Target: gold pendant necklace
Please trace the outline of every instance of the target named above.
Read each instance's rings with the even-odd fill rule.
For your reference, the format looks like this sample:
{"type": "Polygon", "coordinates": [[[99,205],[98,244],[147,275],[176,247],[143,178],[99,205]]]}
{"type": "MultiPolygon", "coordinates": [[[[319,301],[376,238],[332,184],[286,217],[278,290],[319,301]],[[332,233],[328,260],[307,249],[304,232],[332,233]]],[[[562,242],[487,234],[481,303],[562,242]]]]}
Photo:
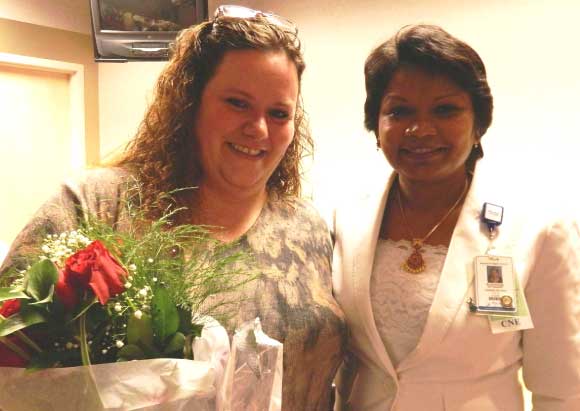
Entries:
{"type": "Polygon", "coordinates": [[[401,198],[400,190],[400,183],[397,179],[397,199],[398,203],[405,227],[409,235],[412,239],[411,243],[412,247],[412,252],[402,264],[401,268],[409,273],[418,274],[426,270],[426,265],[421,251],[423,244],[452,213],[460,203],[466,193],[468,186],[467,179],[462,192],[453,205],[447,212],[431,229],[423,238],[418,239],[413,237],[410,230],[404,210],[401,198]]]}

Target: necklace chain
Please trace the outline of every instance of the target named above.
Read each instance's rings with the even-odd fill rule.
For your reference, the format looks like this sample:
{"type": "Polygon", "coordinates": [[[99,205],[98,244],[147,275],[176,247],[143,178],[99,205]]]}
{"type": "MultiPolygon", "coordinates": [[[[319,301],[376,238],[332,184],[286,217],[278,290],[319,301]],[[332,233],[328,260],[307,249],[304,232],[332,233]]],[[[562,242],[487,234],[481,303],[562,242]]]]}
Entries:
{"type": "Polygon", "coordinates": [[[400,195],[401,189],[399,180],[397,180],[397,200],[405,228],[409,236],[411,237],[413,250],[411,254],[402,265],[402,268],[406,271],[415,274],[417,274],[424,271],[426,267],[421,251],[423,243],[433,234],[458,206],[464,197],[467,191],[468,185],[467,179],[466,178],[463,190],[453,205],[445,214],[430,230],[423,238],[414,238],[410,230],[400,195]]]}

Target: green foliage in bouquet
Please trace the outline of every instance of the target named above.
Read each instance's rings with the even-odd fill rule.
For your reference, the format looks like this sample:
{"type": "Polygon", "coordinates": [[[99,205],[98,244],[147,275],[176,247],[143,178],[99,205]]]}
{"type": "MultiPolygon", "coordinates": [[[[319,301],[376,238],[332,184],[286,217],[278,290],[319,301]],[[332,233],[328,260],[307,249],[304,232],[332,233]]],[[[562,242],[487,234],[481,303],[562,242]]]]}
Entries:
{"type": "Polygon", "coordinates": [[[244,269],[251,257],[240,250],[237,243],[223,243],[210,237],[206,228],[193,225],[172,225],[172,217],[177,210],[169,210],[157,221],[149,221],[141,210],[128,200],[125,205],[128,217],[120,231],[91,215],[76,231],[48,235],[43,241],[39,258],[8,287],[0,288],[0,302],[5,302],[0,309],[0,365],[16,365],[39,368],[71,366],[150,358],[192,358],[191,342],[201,329],[204,316],[210,315],[219,318],[229,311],[223,304],[235,304],[239,301],[211,297],[222,295],[234,295],[233,291],[255,278],[244,269]],[[10,363],[7,352],[23,360],[10,363]]]}

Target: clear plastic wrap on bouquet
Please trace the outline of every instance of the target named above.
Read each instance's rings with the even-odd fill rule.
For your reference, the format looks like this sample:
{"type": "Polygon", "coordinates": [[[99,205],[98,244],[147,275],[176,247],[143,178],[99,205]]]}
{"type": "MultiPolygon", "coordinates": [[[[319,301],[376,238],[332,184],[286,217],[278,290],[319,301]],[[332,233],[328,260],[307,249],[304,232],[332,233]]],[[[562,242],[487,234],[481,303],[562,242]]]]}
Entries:
{"type": "Polygon", "coordinates": [[[279,411],[281,406],[282,360],[282,344],[270,338],[263,333],[258,319],[245,324],[234,334],[231,351],[228,335],[224,328],[210,317],[205,322],[201,337],[195,339],[193,346],[195,360],[175,359],[153,359],[95,365],[83,367],[54,368],[30,372],[21,368],[0,367],[0,411],[127,411],[131,410],[148,411],[223,411],[256,410],[279,411]]]}
{"type": "Polygon", "coordinates": [[[189,410],[211,411],[215,409],[215,371],[209,362],[178,359],[152,359],[126,362],[94,365],[87,367],[54,368],[30,372],[20,368],[0,368],[0,409],[7,411],[88,411],[141,410],[153,411],[170,410],[176,411],[189,410]]]}
{"type": "Polygon", "coordinates": [[[217,404],[218,411],[281,411],[281,403],[283,367],[283,348],[282,344],[266,335],[262,330],[260,321],[258,317],[254,320],[243,324],[235,334],[233,338],[230,356],[225,371],[223,382],[218,393],[217,404]]]}

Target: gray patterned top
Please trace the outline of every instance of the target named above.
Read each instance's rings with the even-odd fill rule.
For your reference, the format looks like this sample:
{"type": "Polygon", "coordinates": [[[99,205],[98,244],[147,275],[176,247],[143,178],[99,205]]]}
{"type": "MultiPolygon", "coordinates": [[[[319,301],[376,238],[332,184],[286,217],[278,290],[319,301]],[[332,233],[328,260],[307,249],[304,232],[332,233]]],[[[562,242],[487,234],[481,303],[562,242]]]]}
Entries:
{"type": "MultiPolygon", "coordinates": [[[[258,279],[247,284],[239,291],[243,296],[239,309],[225,326],[230,333],[243,322],[259,316],[265,333],[284,344],[284,365],[282,411],[328,411],[330,407],[330,387],[336,371],[341,362],[346,342],[346,328],[343,315],[333,297],[331,289],[331,271],[332,243],[327,227],[316,211],[306,202],[297,199],[285,202],[271,201],[265,206],[256,222],[240,240],[240,246],[254,254],[254,266],[249,269],[258,274],[258,279]]],[[[124,213],[119,201],[123,195],[127,174],[117,169],[99,169],[89,171],[80,182],[70,182],[63,184],[59,192],[44,204],[16,239],[0,271],[4,272],[17,261],[19,255],[24,255],[37,248],[40,240],[46,233],[58,233],[76,228],[80,220],[88,213],[103,218],[121,230],[124,213]]]]}

